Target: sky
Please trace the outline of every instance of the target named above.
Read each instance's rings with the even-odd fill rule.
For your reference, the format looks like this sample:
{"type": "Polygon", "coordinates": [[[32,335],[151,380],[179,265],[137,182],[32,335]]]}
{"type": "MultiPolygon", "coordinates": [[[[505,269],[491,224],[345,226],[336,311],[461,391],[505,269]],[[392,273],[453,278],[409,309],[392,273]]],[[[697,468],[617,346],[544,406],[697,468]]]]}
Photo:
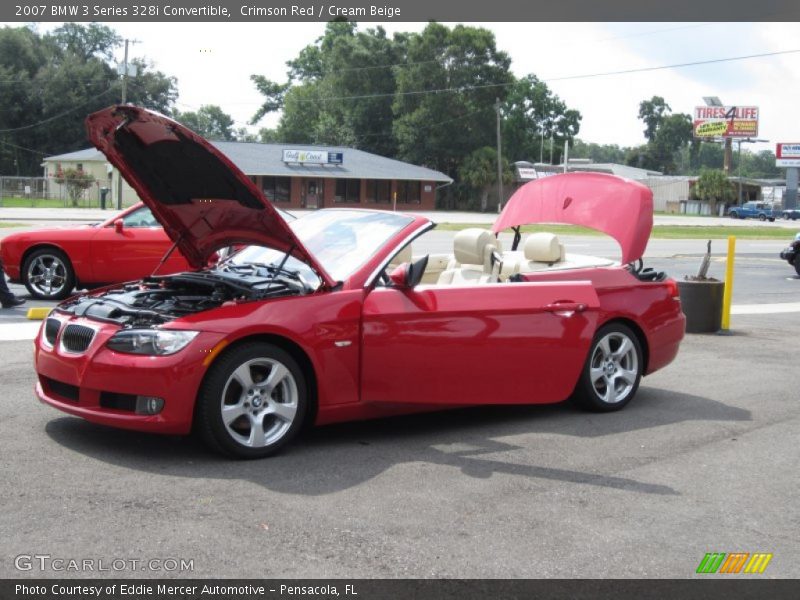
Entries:
{"type": "MultiPolygon", "coordinates": [[[[759,106],[760,114],[759,138],[770,142],[749,145],[751,150],[774,149],[776,142],[800,142],[800,23],[470,23],[494,31],[498,48],[510,54],[514,75],[521,76],[531,73],[547,82],[552,91],[583,115],[579,138],[589,142],[627,146],[644,144],[643,123],[637,118],[639,102],[655,95],[663,96],[674,112],[692,113],[694,107],[703,104],[702,96],[718,96],[726,105],[759,106]],[[599,74],[785,51],[797,52],[768,57],[605,76],[599,74]]],[[[235,119],[237,127],[246,125],[263,100],[248,77],[257,73],[279,82],[286,81],[286,62],[323,33],[325,23],[192,23],[182,24],[117,22],[107,24],[124,37],[135,40],[129,56],[147,58],[158,69],[178,79],[178,110],[196,110],[203,104],[217,104],[235,119]]],[[[421,31],[426,23],[363,23],[360,29],[382,25],[389,34],[401,31],[421,31]]],[[[257,126],[275,126],[277,114],[263,119],[257,126]]],[[[58,24],[38,25],[41,32],[58,24]]]]}

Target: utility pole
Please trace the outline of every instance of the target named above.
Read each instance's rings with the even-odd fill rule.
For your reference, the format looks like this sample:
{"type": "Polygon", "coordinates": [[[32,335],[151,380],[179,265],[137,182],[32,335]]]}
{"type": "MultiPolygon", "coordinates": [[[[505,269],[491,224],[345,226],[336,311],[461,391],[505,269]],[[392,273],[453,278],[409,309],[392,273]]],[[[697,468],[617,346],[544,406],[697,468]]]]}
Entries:
{"type": "Polygon", "coordinates": [[[498,212],[503,203],[502,163],[501,136],[501,117],[500,112],[501,104],[499,98],[496,98],[495,108],[496,110],[497,144],[497,165],[498,187],[498,212]]]}
{"type": "MultiPolygon", "coordinates": [[[[129,72],[128,58],[129,56],[129,44],[138,42],[134,40],[125,39],[124,56],[122,71],[121,102],[123,105],[127,103],[127,87],[129,72]]],[[[122,200],[123,180],[120,172],[117,169],[117,209],[122,210],[122,200]]]]}
{"type": "Polygon", "coordinates": [[[125,104],[127,100],[127,91],[128,69],[128,64],[129,46],[130,40],[125,39],[124,59],[123,66],[122,93],[121,91],[121,103],[125,104]]]}
{"type": "Polygon", "coordinates": [[[740,205],[742,204],[742,183],[741,164],[741,160],[742,156],[741,151],[742,139],[738,139],[738,157],[737,162],[738,178],[738,187],[737,204],[740,205]]]}

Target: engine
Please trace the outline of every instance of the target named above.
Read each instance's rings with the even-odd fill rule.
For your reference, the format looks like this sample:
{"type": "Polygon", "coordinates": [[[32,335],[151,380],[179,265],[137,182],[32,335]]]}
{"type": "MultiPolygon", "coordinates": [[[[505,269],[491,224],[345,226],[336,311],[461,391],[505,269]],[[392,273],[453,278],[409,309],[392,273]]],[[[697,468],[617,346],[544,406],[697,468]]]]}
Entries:
{"type": "Polygon", "coordinates": [[[217,271],[202,271],[165,276],[149,277],[139,282],[107,290],[101,293],[78,296],[64,302],[56,309],[60,312],[102,321],[118,323],[126,327],[149,327],[159,325],[187,315],[216,308],[228,303],[235,303],[302,294],[309,291],[302,282],[279,276],[244,275],[217,271]]]}

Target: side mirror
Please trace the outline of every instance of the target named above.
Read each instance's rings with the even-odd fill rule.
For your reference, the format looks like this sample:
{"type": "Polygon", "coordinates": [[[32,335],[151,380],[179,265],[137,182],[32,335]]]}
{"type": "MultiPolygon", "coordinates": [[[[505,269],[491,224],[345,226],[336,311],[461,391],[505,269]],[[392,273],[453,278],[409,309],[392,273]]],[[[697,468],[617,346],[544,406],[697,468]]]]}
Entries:
{"type": "Polygon", "coordinates": [[[389,276],[392,286],[399,289],[405,289],[409,287],[408,282],[411,265],[408,263],[403,263],[393,269],[389,276]]]}
{"type": "Polygon", "coordinates": [[[428,255],[425,256],[412,263],[404,263],[395,268],[390,274],[389,278],[395,288],[402,289],[408,289],[417,286],[421,281],[428,263],[428,255]]]}
{"type": "Polygon", "coordinates": [[[112,223],[114,224],[115,232],[119,234],[123,233],[123,219],[117,219],[112,223]]]}

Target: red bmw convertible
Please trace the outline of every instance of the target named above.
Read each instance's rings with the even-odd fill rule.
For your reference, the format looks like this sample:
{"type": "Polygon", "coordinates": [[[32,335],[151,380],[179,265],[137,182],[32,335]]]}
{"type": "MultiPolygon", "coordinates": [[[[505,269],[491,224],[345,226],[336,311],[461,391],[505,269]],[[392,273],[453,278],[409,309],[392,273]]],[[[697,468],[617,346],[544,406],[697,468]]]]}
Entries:
{"type": "Polygon", "coordinates": [[[384,211],[325,209],[286,223],[248,178],[202,138],[167,118],[136,107],[117,105],[87,118],[89,137],[134,188],[194,269],[178,274],[156,276],[70,298],[56,307],[45,321],[35,342],[36,394],[46,404],[97,423],[129,429],[176,434],[199,433],[211,447],[234,457],[255,458],[273,454],[287,444],[303,426],[478,404],[556,403],[571,397],[588,409],[613,412],[633,400],[642,377],[671,363],[678,351],[685,324],[674,280],[637,266],[652,228],[652,196],[646,186],[598,173],[555,176],[525,185],[510,201],[495,226],[495,231],[531,222],[564,222],[591,226],[616,237],[623,251],[622,263],[567,253],[553,234],[516,235],[514,247],[504,253],[494,233],[473,228],[456,234],[453,254],[413,257],[410,244],[435,226],[428,219],[384,211]],[[217,248],[240,244],[248,246],[212,268],[204,268],[217,248]]]}

